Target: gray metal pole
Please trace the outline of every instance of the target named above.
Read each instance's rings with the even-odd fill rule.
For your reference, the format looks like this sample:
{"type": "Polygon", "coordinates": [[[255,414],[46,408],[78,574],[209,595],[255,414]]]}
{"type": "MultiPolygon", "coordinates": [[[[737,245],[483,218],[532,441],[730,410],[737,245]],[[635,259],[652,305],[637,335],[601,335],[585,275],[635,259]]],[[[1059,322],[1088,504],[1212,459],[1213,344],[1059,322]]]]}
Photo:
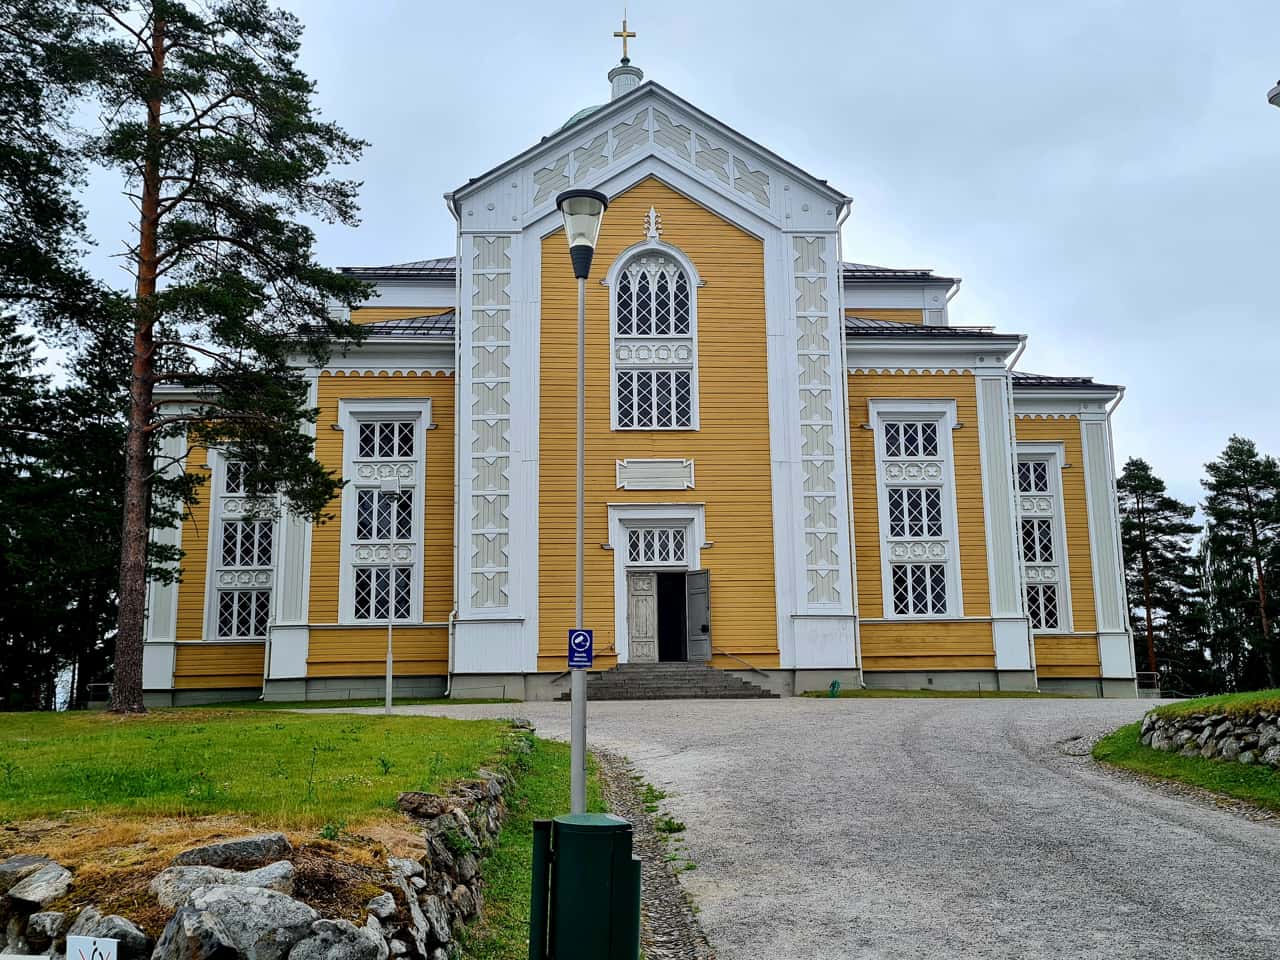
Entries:
{"type": "MultiPolygon", "coordinates": [[[[584,484],[585,354],[585,278],[578,278],[577,420],[576,511],[575,628],[583,629],[584,484]]],[[[586,813],[586,672],[580,668],[571,671],[571,813],[586,813]]]]}

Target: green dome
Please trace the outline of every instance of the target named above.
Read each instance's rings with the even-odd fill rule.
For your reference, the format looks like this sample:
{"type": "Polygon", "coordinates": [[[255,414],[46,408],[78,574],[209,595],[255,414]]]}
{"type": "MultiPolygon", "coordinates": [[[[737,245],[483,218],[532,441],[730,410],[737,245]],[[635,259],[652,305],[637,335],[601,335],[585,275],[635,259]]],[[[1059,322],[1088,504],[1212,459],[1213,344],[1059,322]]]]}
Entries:
{"type": "Polygon", "coordinates": [[[558,130],[563,130],[577,123],[602,108],[603,105],[595,105],[581,109],[571,116],[558,130]]]}

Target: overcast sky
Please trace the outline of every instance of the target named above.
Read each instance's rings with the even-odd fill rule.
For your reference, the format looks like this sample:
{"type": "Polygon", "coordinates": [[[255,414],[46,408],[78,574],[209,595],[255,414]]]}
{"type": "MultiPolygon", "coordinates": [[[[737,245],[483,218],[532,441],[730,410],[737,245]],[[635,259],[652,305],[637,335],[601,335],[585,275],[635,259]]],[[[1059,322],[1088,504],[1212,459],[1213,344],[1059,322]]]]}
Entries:
{"type": "MultiPolygon", "coordinates": [[[[952,306],[952,323],[990,325],[1032,336],[1020,367],[1034,372],[1087,375],[1129,387],[1115,420],[1118,460],[1144,456],[1182,499],[1199,500],[1201,468],[1235,431],[1280,455],[1276,297],[1280,290],[1280,112],[1265,101],[1280,72],[1280,4],[1273,0],[1021,0],[895,0],[817,0],[769,3],[630,0],[631,58],[652,79],[855,199],[844,233],[845,259],[895,266],[927,266],[965,280],[952,306]]],[[[364,181],[362,227],[320,229],[320,252],[332,265],[371,265],[453,254],[455,229],[441,195],[530,146],[581,107],[608,100],[607,70],[616,63],[621,4],[555,4],[291,0],[306,25],[302,56],[327,116],[372,143],[355,174],[364,181]]],[[[98,267],[106,273],[129,217],[110,178],[97,175],[88,188],[98,267]]]]}

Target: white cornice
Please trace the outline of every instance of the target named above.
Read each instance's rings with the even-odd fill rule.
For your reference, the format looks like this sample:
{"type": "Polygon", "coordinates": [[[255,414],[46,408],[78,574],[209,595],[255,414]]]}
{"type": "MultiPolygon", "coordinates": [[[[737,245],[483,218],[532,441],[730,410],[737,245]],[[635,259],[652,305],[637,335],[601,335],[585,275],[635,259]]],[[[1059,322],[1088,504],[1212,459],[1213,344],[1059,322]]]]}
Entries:
{"type": "Polygon", "coordinates": [[[899,338],[849,338],[846,347],[846,364],[849,372],[932,371],[940,372],[954,370],[1003,373],[1007,359],[1019,345],[1020,339],[1012,336],[983,340],[980,344],[972,341],[948,342],[940,339],[922,343],[919,337],[899,338]]]}

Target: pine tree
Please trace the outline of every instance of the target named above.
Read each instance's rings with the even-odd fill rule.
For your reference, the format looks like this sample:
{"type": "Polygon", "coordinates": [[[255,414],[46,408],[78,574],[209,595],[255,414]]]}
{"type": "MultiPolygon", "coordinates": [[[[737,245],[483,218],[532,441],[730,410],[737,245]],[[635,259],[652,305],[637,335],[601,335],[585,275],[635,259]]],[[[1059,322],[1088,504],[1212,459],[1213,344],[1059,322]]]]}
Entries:
{"type": "Polygon", "coordinates": [[[88,157],[120,172],[139,215],[126,257],[132,278],[130,321],[121,329],[90,312],[83,320],[64,314],[48,324],[57,332],[121,339],[129,359],[113,710],[142,711],[142,655],[149,536],[160,438],[181,431],[192,445],[221,448],[245,463],[248,483],[276,493],[299,515],[318,520],[341,482],[315,460],[302,426],[316,415],[308,406],[304,366],[324,364],[334,344],[361,338],[343,310],[367,296],[367,286],[316,263],[313,232],[301,219],[355,224],[357,183],[330,176],[331,166],[355,160],[364,145],[315,114],[312,84],[297,66],[301,26],[292,15],[270,8],[264,0],[39,0],[52,11],[35,43],[44,50],[56,40],[74,52],[73,62],[94,64],[93,93],[105,126],[85,143],[88,157]],[[165,392],[176,385],[188,390],[183,399],[165,392]]]}
{"type": "Polygon", "coordinates": [[[1195,508],[1168,495],[1165,484],[1143,459],[1130,458],[1126,463],[1117,484],[1131,623],[1144,643],[1148,670],[1154,673],[1159,671],[1157,647],[1167,647],[1171,625],[1188,608],[1197,580],[1192,552],[1192,539],[1201,528],[1191,521],[1195,508]]]}
{"type": "Polygon", "coordinates": [[[1280,465],[1273,457],[1261,455],[1252,441],[1233,435],[1220,458],[1206,465],[1207,477],[1202,483],[1208,493],[1203,507],[1209,522],[1206,535],[1209,559],[1208,576],[1211,586],[1212,621],[1218,643],[1232,647],[1232,684],[1239,684],[1251,675],[1250,660],[1255,658],[1265,683],[1275,687],[1278,682],[1274,630],[1276,595],[1274,584],[1280,553],[1280,465]]]}

